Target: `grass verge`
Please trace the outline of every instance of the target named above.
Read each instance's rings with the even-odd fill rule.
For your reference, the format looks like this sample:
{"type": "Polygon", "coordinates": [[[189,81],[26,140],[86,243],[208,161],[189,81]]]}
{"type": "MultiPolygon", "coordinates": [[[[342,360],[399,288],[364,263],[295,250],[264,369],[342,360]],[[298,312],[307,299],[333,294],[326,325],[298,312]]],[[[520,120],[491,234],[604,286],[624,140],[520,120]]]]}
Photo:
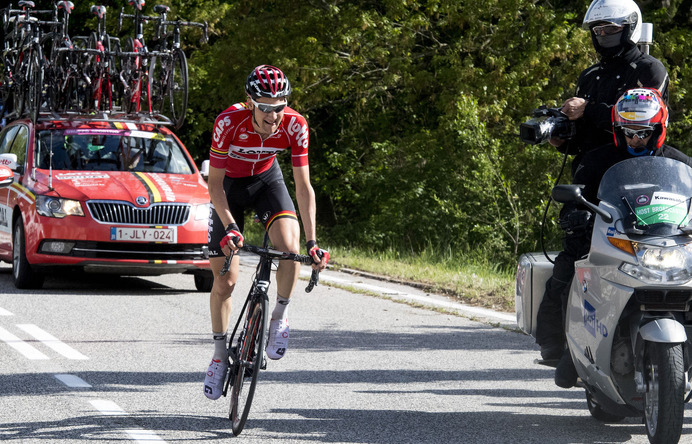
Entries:
{"type": "Polygon", "coordinates": [[[405,255],[395,251],[376,252],[359,249],[335,247],[330,247],[331,263],[337,268],[352,269],[411,283],[416,283],[424,287],[427,291],[446,294],[454,297],[464,303],[505,312],[514,312],[514,270],[504,270],[486,262],[481,258],[447,257],[431,252],[425,252],[419,255],[405,255]]]}

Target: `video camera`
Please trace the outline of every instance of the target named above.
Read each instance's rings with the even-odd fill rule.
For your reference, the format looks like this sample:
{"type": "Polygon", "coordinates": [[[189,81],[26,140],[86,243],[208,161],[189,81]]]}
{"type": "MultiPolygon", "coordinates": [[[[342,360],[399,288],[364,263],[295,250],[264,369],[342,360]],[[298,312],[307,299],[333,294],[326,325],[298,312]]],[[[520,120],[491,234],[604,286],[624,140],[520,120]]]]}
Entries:
{"type": "Polygon", "coordinates": [[[520,137],[523,142],[534,145],[543,143],[547,141],[551,138],[557,138],[565,140],[571,139],[576,133],[576,127],[575,122],[570,120],[559,108],[549,108],[544,105],[533,111],[533,118],[525,122],[520,125],[520,137]]]}

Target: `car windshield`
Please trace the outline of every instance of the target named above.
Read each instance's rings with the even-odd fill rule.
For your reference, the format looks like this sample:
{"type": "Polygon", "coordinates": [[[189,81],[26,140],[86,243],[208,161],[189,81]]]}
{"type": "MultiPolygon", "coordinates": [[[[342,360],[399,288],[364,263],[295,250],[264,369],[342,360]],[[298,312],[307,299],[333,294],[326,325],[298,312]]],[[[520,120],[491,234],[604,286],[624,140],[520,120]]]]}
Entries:
{"type": "Polygon", "coordinates": [[[59,170],[118,171],[130,171],[183,174],[192,174],[193,170],[182,149],[173,137],[153,132],[111,129],[54,129],[40,131],[37,137],[37,168],[59,170]]]}
{"type": "MultiPolygon", "coordinates": [[[[615,207],[620,213],[620,221],[625,232],[670,235],[682,234],[680,229],[690,224],[690,198],[692,194],[692,168],[680,161],[661,157],[645,157],[625,160],[608,169],[600,184],[598,194],[599,199],[615,207]]],[[[617,228],[619,223],[615,221],[617,228]]]]}

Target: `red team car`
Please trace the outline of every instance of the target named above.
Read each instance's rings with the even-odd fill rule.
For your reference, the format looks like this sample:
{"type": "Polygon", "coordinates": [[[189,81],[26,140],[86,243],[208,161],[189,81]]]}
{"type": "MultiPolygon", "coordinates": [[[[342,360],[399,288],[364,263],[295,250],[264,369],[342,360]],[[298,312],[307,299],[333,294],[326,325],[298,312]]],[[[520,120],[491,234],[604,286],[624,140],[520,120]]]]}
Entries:
{"type": "Polygon", "coordinates": [[[169,273],[193,273],[196,289],[209,292],[212,282],[208,259],[207,236],[210,204],[207,186],[186,149],[172,132],[155,120],[121,120],[111,117],[101,119],[53,116],[39,120],[35,125],[28,119],[14,120],[0,132],[0,165],[10,166],[14,173],[14,184],[0,189],[0,260],[12,263],[14,282],[17,288],[41,288],[45,272],[74,270],[132,275],[159,275],[169,273]]]}

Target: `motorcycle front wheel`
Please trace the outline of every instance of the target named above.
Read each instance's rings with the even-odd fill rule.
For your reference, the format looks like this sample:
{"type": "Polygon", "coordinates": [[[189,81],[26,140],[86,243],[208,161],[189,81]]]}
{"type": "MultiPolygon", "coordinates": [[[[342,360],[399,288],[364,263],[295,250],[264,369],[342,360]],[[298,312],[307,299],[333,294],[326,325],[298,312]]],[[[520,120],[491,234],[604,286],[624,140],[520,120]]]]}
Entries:
{"type": "Polygon", "coordinates": [[[684,412],[684,400],[685,386],[683,362],[682,344],[676,344],[646,342],[645,347],[644,366],[646,389],[644,404],[644,417],[649,441],[653,444],[677,443],[681,435],[684,412]]]}

